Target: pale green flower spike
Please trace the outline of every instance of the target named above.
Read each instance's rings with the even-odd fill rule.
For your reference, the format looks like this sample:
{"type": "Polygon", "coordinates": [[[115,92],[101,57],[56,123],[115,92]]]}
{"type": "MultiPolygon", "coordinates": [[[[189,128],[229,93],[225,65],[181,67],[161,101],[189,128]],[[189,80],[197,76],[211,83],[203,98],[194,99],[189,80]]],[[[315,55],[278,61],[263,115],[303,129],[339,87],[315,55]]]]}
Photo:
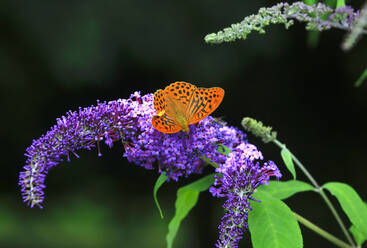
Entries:
{"type": "MultiPolygon", "coordinates": [[[[287,3],[281,3],[269,8],[261,8],[257,14],[248,16],[241,22],[236,24],[232,24],[231,27],[226,28],[219,32],[206,35],[205,40],[208,43],[218,44],[224,42],[231,42],[240,39],[246,39],[248,34],[249,34],[253,31],[257,31],[261,34],[265,33],[265,27],[271,24],[284,24],[286,29],[293,25],[295,20],[306,23],[306,30],[317,30],[322,31],[334,28],[346,30],[350,30],[355,20],[358,16],[358,12],[356,12],[349,6],[340,7],[336,9],[333,9],[321,3],[311,5],[307,5],[302,2],[296,2],[290,5],[287,3]]],[[[367,31],[363,30],[364,34],[367,31]]]]}
{"type": "Polygon", "coordinates": [[[366,26],[367,28],[367,1],[362,9],[360,16],[356,21],[350,32],[346,37],[342,45],[342,49],[346,51],[351,49],[358,41],[361,37],[361,36],[365,31],[366,26]]]}
{"type": "Polygon", "coordinates": [[[268,126],[264,126],[262,122],[256,120],[249,117],[244,117],[241,123],[245,130],[253,134],[254,136],[262,138],[263,142],[266,143],[270,142],[276,139],[277,133],[274,131],[272,131],[272,127],[268,126]]]}

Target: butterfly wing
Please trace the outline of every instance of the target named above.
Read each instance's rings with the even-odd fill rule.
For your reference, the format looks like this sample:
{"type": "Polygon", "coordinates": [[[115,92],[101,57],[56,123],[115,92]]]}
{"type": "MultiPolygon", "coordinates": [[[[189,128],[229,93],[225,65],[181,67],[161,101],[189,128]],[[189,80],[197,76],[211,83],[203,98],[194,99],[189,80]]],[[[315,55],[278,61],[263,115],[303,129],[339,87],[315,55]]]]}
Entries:
{"type": "Polygon", "coordinates": [[[154,128],[163,133],[176,133],[180,131],[182,129],[178,123],[174,120],[168,117],[166,113],[161,116],[154,116],[152,119],[152,124],[154,128]]]}
{"type": "Polygon", "coordinates": [[[178,112],[183,112],[179,114],[185,115],[188,105],[193,93],[197,88],[197,87],[189,83],[183,82],[175,82],[166,87],[164,91],[165,99],[166,97],[169,106],[167,110],[169,115],[174,114],[178,112]],[[174,113],[169,113],[171,112],[176,112],[174,113]]]}
{"type": "Polygon", "coordinates": [[[180,119],[182,123],[182,118],[186,117],[185,113],[190,99],[192,95],[196,88],[197,87],[189,83],[181,82],[175,82],[166,87],[164,90],[157,90],[154,95],[154,107],[158,115],[153,117],[152,122],[153,127],[159,131],[165,133],[175,133],[180,131],[184,125],[176,120],[180,119]]]}
{"type": "Polygon", "coordinates": [[[165,110],[167,105],[166,100],[164,96],[164,92],[161,88],[154,93],[154,99],[153,97],[154,103],[154,107],[156,111],[157,115],[158,114],[165,110]]]}
{"type": "Polygon", "coordinates": [[[188,120],[186,114],[190,99],[197,88],[193,85],[188,83],[182,82],[175,82],[166,87],[164,91],[167,104],[166,112],[168,117],[175,120],[184,132],[189,132],[188,124],[188,120]]]}
{"type": "Polygon", "coordinates": [[[188,106],[186,113],[189,125],[196,123],[210,115],[220,104],[224,96],[224,90],[219,87],[215,87],[211,88],[197,88],[193,94],[188,106]]]}

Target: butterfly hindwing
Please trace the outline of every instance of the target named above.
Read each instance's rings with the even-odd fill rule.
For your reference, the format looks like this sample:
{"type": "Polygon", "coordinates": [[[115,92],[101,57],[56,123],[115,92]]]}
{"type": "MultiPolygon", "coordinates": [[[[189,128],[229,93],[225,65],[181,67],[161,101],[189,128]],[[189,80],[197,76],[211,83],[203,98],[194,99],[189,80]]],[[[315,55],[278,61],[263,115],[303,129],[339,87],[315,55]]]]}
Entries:
{"type": "Polygon", "coordinates": [[[161,132],[166,133],[175,133],[179,132],[182,128],[177,124],[177,122],[167,116],[167,114],[163,114],[162,116],[153,116],[152,120],[152,124],[154,128],[161,132]]]}
{"type": "Polygon", "coordinates": [[[196,123],[205,118],[209,115],[218,107],[222,100],[224,96],[224,89],[217,87],[211,88],[197,88],[193,94],[186,112],[187,119],[189,125],[196,123]]]}

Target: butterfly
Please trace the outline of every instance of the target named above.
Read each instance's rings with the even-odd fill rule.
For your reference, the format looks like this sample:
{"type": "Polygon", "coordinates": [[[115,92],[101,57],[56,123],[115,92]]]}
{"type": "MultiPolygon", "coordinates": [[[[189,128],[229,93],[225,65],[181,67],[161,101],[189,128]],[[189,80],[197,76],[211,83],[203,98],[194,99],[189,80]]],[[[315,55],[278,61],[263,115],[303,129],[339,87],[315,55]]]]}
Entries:
{"type": "Polygon", "coordinates": [[[154,108],[157,114],[158,115],[152,117],[152,124],[155,129],[163,133],[176,133],[182,130],[184,132],[189,133],[189,125],[194,124],[202,120],[212,113],[220,104],[224,95],[224,91],[221,87],[205,88],[198,88],[194,85],[184,82],[175,82],[166,87],[164,90],[160,89],[154,93],[154,108]]]}

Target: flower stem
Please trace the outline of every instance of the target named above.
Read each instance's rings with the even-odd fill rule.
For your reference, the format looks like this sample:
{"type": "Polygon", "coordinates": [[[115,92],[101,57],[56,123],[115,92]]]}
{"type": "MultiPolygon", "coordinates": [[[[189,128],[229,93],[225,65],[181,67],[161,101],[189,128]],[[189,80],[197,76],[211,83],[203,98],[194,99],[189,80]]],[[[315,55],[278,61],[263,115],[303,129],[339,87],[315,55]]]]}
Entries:
{"type": "MultiPolygon", "coordinates": [[[[355,245],[350,235],[345,226],[345,225],[341,219],[335,208],[323,190],[312,176],[299,160],[296,158],[292,152],[290,152],[292,158],[295,163],[302,171],[310,181],[315,187],[317,192],[319,192],[321,196],[326,203],[329,208],[337,221],[348,241],[351,246],[351,247],[355,247],[355,245]]],[[[282,149],[287,147],[276,139],[271,140],[279,147],[282,149]]]]}
{"type": "MultiPolygon", "coordinates": [[[[303,165],[294,155],[293,153],[289,151],[291,155],[292,159],[302,171],[310,181],[317,189],[318,190],[320,190],[321,187],[319,185],[313,177],[303,165]]],[[[287,145],[283,144],[276,139],[273,140],[273,141],[278,147],[282,149],[286,147],[286,146],[287,145]]]]}
{"type": "Polygon", "coordinates": [[[220,166],[216,163],[211,161],[210,158],[209,158],[204,155],[200,157],[203,161],[215,168],[217,168],[220,166]]]}
{"type": "Polygon", "coordinates": [[[299,222],[305,226],[321,236],[339,247],[344,248],[351,248],[353,247],[329,233],[317,226],[308,220],[297,214],[298,213],[293,212],[299,222]]]}

